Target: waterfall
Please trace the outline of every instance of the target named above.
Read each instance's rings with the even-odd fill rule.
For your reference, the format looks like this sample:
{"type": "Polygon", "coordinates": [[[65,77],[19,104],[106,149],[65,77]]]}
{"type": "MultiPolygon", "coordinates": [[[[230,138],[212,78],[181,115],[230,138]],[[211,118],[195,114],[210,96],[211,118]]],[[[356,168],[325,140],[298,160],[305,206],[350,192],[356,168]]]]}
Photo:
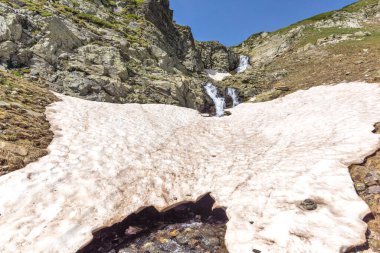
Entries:
{"type": "Polygon", "coordinates": [[[237,73],[239,73],[243,72],[250,66],[249,61],[250,60],[249,56],[241,55],[240,56],[239,62],[239,66],[236,70],[237,73]]]}
{"type": "Polygon", "coordinates": [[[217,88],[211,83],[207,83],[204,87],[206,91],[207,95],[209,95],[212,100],[213,100],[215,107],[216,112],[216,116],[220,117],[224,115],[225,101],[226,100],[222,97],[219,97],[217,88]]]}
{"type": "Polygon", "coordinates": [[[227,95],[231,97],[233,102],[233,107],[237,106],[240,102],[239,101],[238,91],[234,88],[229,88],[231,87],[227,88],[227,95]]]}

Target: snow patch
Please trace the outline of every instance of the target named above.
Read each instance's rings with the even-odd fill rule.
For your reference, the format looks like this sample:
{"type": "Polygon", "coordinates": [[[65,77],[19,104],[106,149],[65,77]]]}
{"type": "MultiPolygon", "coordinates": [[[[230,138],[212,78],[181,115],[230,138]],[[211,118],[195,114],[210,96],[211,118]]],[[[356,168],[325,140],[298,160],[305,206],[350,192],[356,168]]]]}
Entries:
{"type": "Polygon", "coordinates": [[[217,70],[207,69],[205,70],[209,77],[214,80],[217,81],[221,81],[225,79],[227,77],[232,75],[229,73],[218,72],[217,70]]]}
{"type": "Polygon", "coordinates": [[[332,86],[319,86],[306,91],[299,91],[271,102],[253,104],[247,103],[231,109],[232,116],[220,118],[203,118],[194,110],[167,105],[112,104],[87,101],[59,95],[62,100],[51,105],[47,110],[47,115],[55,135],[48,155],[20,170],[0,177],[0,252],[46,252],[73,253],[92,239],[92,231],[118,222],[140,208],[153,205],[160,210],[181,201],[194,201],[197,197],[210,192],[217,201],[217,206],[226,206],[229,219],[227,226],[226,243],[230,253],[251,252],[255,249],[265,252],[343,252],[349,247],[363,243],[365,239],[366,225],[361,219],[370,211],[368,207],[356,193],[347,168],[350,164],[360,162],[378,148],[380,143],[379,136],[372,133],[374,123],[380,120],[380,88],[377,84],[351,83],[332,86]],[[305,211],[299,208],[299,203],[306,199],[312,199],[319,205],[315,211],[305,211]]]}

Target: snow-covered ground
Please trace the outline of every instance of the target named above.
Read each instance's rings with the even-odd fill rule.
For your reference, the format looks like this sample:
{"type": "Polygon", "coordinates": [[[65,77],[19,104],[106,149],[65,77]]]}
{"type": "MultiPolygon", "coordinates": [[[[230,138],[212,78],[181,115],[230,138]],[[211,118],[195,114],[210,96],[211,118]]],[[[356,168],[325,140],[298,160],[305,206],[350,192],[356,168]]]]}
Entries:
{"type": "Polygon", "coordinates": [[[25,252],[46,252],[73,253],[92,239],[92,231],[115,223],[144,206],[154,205],[160,210],[179,202],[194,200],[210,191],[219,205],[225,207],[230,220],[227,225],[226,243],[231,253],[248,253],[255,249],[265,252],[325,252],[342,252],[349,247],[365,242],[366,223],[361,220],[369,211],[368,206],[357,196],[347,168],[350,164],[360,162],[378,148],[380,143],[379,136],[372,133],[374,123],[380,121],[380,87],[375,84],[353,83],[317,87],[304,91],[300,91],[271,102],[253,104],[247,103],[231,109],[232,116],[219,118],[203,118],[194,110],[166,105],[111,104],[86,101],[60,95],[61,101],[53,104],[47,110],[47,115],[55,135],[47,156],[21,170],[0,177],[0,253],[25,252]],[[299,208],[299,203],[308,197],[319,203],[315,211],[306,211],[299,208]]]}
{"type": "Polygon", "coordinates": [[[232,75],[229,73],[218,72],[217,70],[207,69],[205,70],[209,77],[214,80],[217,81],[221,81],[227,77],[232,75]]]}

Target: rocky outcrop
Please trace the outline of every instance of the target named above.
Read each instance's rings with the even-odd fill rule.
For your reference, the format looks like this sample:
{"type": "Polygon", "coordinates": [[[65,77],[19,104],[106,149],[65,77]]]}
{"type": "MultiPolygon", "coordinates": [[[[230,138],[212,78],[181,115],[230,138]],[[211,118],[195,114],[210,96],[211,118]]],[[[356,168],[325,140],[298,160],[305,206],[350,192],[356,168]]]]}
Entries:
{"type": "MultiPolygon", "coordinates": [[[[248,99],[260,93],[275,89],[274,84],[291,76],[292,72],[283,64],[276,62],[294,53],[304,54],[313,51],[317,54],[323,54],[319,48],[349,40],[365,40],[368,36],[357,36],[355,32],[365,32],[367,22],[378,14],[378,3],[373,0],[347,7],[342,11],[324,14],[304,21],[272,33],[262,33],[254,35],[237,47],[228,48],[217,42],[196,42],[189,27],[182,26],[175,24],[168,0],[116,1],[59,0],[55,1],[20,1],[11,3],[0,2],[0,64],[33,80],[40,79],[48,84],[55,91],[91,100],[121,103],[133,102],[144,103],[161,103],[181,105],[201,110],[207,102],[202,86],[210,78],[204,73],[205,69],[212,69],[218,72],[228,73],[237,68],[239,54],[250,56],[251,67],[247,72],[231,76],[216,85],[220,88],[230,87],[239,88],[242,99],[248,99]],[[348,34],[338,31],[348,27],[359,30],[348,34]],[[291,73],[285,76],[275,74],[283,72],[291,73]],[[334,30],[333,34],[328,33],[334,30]]],[[[289,86],[285,82],[278,86],[289,86]]],[[[345,80],[341,77],[337,82],[345,80]]]]}
{"type": "Polygon", "coordinates": [[[65,52],[70,52],[74,49],[82,45],[82,43],[66,26],[63,21],[56,17],[46,19],[47,27],[44,35],[31,49],[35,55],[42,58],[53,66],[57,64],[59,55],[65,52]]]}
{"type": "Polygon", "coordinates": [[[3,16],[0,16],[0,41],[19,41],[22,35],[22,27],[20,23],[20,20],[19,16],[12,14],[7,14],[3,16]]]}
{"type": "Polygon", "coordinates": [[[187,71],[194,72],[199,72],[203,70],[203,65],[199,53],[195,47],[195,42],[190,28],[177,25],[173,22],[173,12],[169,7],[169,0],[146,0],[143,4],[142,9],[139,11],[144,15],[145,19],[154,24],[156,29],[150,30],[144,34],[147,38],[164,51],[166,52],[165,57],[170,56],[170,61],[174,63],[178,69],[184,71],[183,66],[187,71]],[[178,66],[178,64],[182,64],[182,66],[178,66]]]}
{"type": "Polygon", "coordinates": [[[23,29],[22,25],[24,21],[22,17],[14,13],[4,13],[3,17],[0,14],[0,62],[7,65],[11,67],[15,67],[27,64],[27,63],[31,56],[30,50],[19,50],[18,44],[22,38],[25,42],[25,37],[23,33],[23,29]]]}
{"type": "Polygon", "coordinates": [[[263,65],[270,62],[275,58],[281,55],[289,50],[292,46],[295,41],[302,36],[302,33],[305,28],[306,27],[301,25],[292,29],[285,33],[276,33],[272,34],[265,32],[253,35],[248,40],[243,42],[240,46],[243,50],[249,51],[251,58],[251,63],[257,66],[259,65],[263,65]]]}
{"type": "Polygon", "coordinates": [[[26,2],[17,6],[0,3],[0,62],[6,68],[14,69],[27,68],[27,71],[19,71],[29,78],[43,80],[55,91],[92,100],[122,103],[128,102],[151,103],[164,103],[182,105],[200,109],[203,95],[201,85],[208,78],[203,74],[204,66],[190,28],[177,25],[173,21],[173,14],[169,7],[169,1],[149,0],[139,3],[135,1],[123,2],[70,0],[66,1],[60,0],[53,3],[47,2],[43,4],[26,2]]]}
{"type": "Polygon", "coordinates": [[[201,54],[202,61],[206,69],[212,69],[222,71],[230,71],[234,70],[238,67],[239,61],[239,57],[233,51],[226,47],[222,44],[216,41],[212,41],[210,42],[197,42],[197,47],[201,54]]]}

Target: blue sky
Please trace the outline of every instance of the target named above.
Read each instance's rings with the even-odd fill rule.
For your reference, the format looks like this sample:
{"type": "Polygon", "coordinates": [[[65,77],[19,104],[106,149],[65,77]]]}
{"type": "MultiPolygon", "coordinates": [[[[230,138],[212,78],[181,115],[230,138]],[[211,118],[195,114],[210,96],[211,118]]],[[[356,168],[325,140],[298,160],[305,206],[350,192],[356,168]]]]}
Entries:
{"type": "Polygon", "coordinates": [[[262,31],[273,31],[314,15],[331,10],[335,10],[357,1],[351,0],[170,0],[171,7],[174,11],[174,18],[178,24],[191,26],[195,39],[202,41],[213,40],[217,40],[227,45],[235,45],[240,43],[254,33],[262,31]]]}

